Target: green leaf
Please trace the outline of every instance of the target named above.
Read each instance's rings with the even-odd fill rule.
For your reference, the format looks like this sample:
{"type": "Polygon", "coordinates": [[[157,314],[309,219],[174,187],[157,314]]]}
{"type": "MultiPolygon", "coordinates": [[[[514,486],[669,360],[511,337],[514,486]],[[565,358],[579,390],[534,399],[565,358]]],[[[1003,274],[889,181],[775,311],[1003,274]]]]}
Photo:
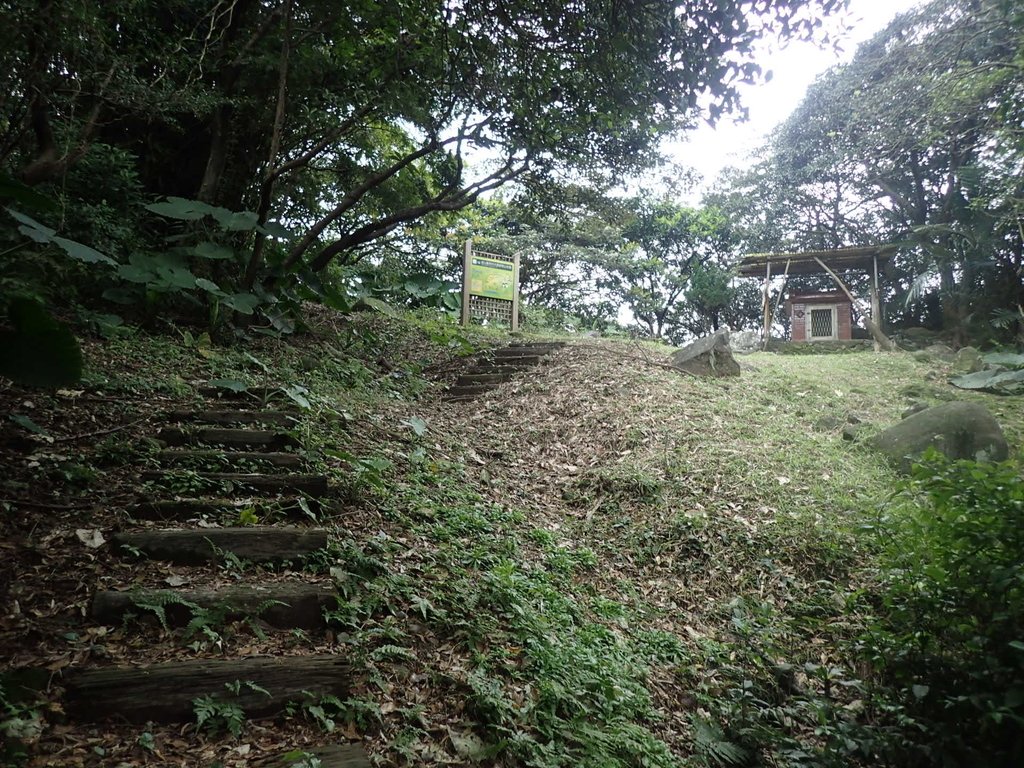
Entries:
{"type": "Polygon", "coordinates": [[[196,282],[198,278],[186,267],[167,263],[162,264],[157,264],[157,275],[159,279],[158,283],[156,287],[160,287],[181,290],[191,289],[196,287],[196,282]]]}
{"type": "Polygon", "coordinates": [[[49,228],[32,218],[8,207],[5,210],[17,221],[22,225],[18,227],[19,232],[27,236],[34,241],[43,244],[48,244],[52,242],[52,238],[56,235],[56,230],[49,228]]]}
{"type": "Polygon", "coordinates": [[[31,299],[19,298],[11,302],[8,311],[8,318],[13,329],[0,332],[0,373],[19,384],[38,387],[56,387],[74,384],[80,379],[82,372],[82,355],[77,341],[69,328],[52,317],[40,303],[31,299]]]}
{"type": "Polygon", "coordinates": [[[38,425],[29,417],[19,414],[10,414],[9,417],[10,421],[35,434],[46,436],[49,434],[46,430],[38,425]]]}
{"type": "Polygon", "coordinates": [[[222,297],[226,295],[216,283],[204,278],[197,278],[195,282],[196,287],[214,295],[222,297]]]}
{"type": "Polygon", "coordinates": [[[213,213],[214,207],[200,201],[176,197],[167,197],[165,201],[145,205],[145,209],[171,219],[191,221],[198,220],[213,213]]]}
{"type": "Polygon", "coordinates": [[[235,252],[230,248],[210,241],[206,241],[196,245],[191,251],[196,257],[212,260],[228,260],[235,258],[235,252]]]}
{"type": "Polygon", "coordinates": [[[990,369],[984,371],[953,377],[949,380],[951,384],[962,389],[977,389],[990,391],[1002,394],[1015,394],[1024,392],[1024,370],[1004,371],[990,369]]]}
{"type": "Polygon", "coordinates": [[[62,237],[56,236],[52,238],[53,243],[62,248],[68,255],[77,260],[86,263],[103,263],[112,266],[117,266],[117,263],[110,257],[90,247],[78,242],[62,237]]]}
{"type": "Polygon", "coordinates": [[[930,690],[930,686],[916,684],[912,686],[912,692],[916,699],[920,699],[924,698],[930,690]]]}
{"type": "Polygon", "coordinates": [[[369,310],[376,311],[389,316],[393,317],[397,316],[396,310],[384,301],[371,297],[362,297],[354,304],[353,309],[357,311],[364,311],[369,310]]]}
{"type": "Polygon", "coordinates": [[[293,237],[293,233],[278,222],[268,222],[257,229],[270,237],[285,240],[293,237]]]}
{"type": "Polygon", "coordinates": [[[215,379],[207,382],[207,386],[223,389],[238,393],[248,391],[248,385],[241,381],[233,379],[215,379]]]}
{"type": "Polygon", "coordinates": [[[293,384],[282,387],[282,391],[292,400],[303,409],[308,409],[312,406],[306,395],[309,390],[300,385],[293,384]]]}
{"type": "Polygon", "coordinates": [[[214,208],[211,212],[214,218],[223,229],[227,231],[251,231],[255,229],[258,223],[258,216],[255,212],[247,211],[233,212],[223,208],[214,208]]]}
{"type": "Polygon", "coordinates": [[[228,296],[223,300],[223,304],[233,310],[247,315],[252,314],[256,307],[261,303],[259,298],[253,294],[249,293],[237,293],[228,296]]]}
{"type": "Polygon", "coordinates": [[[990,353],[982,356],[982,360],[989,365],[1013,368],[1019,368],[1024,367],[1024,353],[1014,353],[1001,352],[997,353],[990,353]]]}
{"type": "Polygon", "coordinates": [[[428,426],[427,422],[419,416],[413,416],[402,422],[402,424],[411,428],[417,436],[422,437],[427,432],[428,426]]]}

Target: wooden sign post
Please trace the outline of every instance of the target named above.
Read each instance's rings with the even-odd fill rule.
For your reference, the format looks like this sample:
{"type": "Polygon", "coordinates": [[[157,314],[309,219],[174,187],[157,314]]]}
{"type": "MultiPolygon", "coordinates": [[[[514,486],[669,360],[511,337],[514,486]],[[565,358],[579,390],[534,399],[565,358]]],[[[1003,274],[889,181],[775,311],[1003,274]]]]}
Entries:
{"type": "Polygon", "coordinates": [[[511,331],[518,331],[519,299],[519,276],[520,260],[518,252],[511,256],[475,251],[471,239],[466,241],[464,258],[462,304],[462,323],[465,327],[475,320],[482,323],[499,322],[507,325],[511,331]]]}

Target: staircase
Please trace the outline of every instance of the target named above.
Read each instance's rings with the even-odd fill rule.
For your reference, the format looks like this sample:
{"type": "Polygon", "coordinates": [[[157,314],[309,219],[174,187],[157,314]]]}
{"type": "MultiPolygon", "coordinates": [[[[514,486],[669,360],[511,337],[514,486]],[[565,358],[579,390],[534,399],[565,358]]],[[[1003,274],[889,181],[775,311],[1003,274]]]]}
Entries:
{"type": "MultiPolygon", "coordinates": [[[[250,565],[298,564],[328,546],[329,532],[311,523],[329,490],[326,476],[308,473],[300,442],[290,430],[296,423],[295,412],[265,408],[267,395],[204,390],[209,403],[197,410],[170,410],[156,436],[162,447],[156,454],[157,468],[140,473],[155,489],[181,488],[186,479],[195,492],[172,498],[169,490],[142,500],[127,511],[132,519],[149,527],[116,532],[110,538],[114,557],[143,557],[191,568],[188,583],[216,582],[216,566],[228,557],[250,565]],[[238,525],[243,509],[250,519],[273,524],[238,525]],[[193,521],[204,517],[217,522],[203,527],[193,521]]],[[[194,701],[206,697],[241,708],[246,719],[276,716],[305,703],[315,707],[321,696],[347,698],[352,675],[344,657],[320,652],[314,655],[201,658],[146,664],[128,664],[66,671],[64,708],[69,717],[85,723],[110,719],[139,723],[185,723],[195,721],[194,701]]],[[[156,615],[165,628],[184,626],[204,612],[216,611],[218,621],[251,620],[272,632],[298,630],[313,632],[326,630],[325,611],[337,606],[338,594],[331,584],[314,583],[317,577],[295,573],[285,580],[261,580],[257,567],[245,567],[240,582],[171,589],[98,590],[91,603],[91,618],[100,625],[118,625],[130,615],[156,615]]],[[[324,768],[363,768],[370,765],[359,745],[335,744],[309,750],[324,768]]],[[[265,763],[274,766],[306,765],[288,750],[265,763]]]]}
{"type": "Polygon", "coordinates": [[[565,346],[564,342],[531,342],[514,344],[494,350],[477,359],[474,365],[458,378],[445,394],[448,401],[465,401],[477,398],[520,376],[524,372],[538,366],[548,354],[565,346]]]}

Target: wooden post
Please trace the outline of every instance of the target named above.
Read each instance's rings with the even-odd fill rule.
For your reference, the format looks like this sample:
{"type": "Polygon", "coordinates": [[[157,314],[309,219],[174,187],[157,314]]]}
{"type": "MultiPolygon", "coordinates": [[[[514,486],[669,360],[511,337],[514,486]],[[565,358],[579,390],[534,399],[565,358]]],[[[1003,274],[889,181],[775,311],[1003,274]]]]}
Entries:
{"type": "MultiPolygon", "coordinates": [[[[870,284],[871,316],[880,330],[882,328],[882,323],[878,274],[878,259],[877,254],[873,254],[873,267],[870,284]]],[[[875,350],[878,351],[880,347],[879,341],[875,340],[875,350]]]]}
{"type": "Polygon", "coordinates": [[[786,286],[788,283],[788,273],[791,263],[791,259],[787,259],[786,265],[783,276],[784,282],[775,305],[774,313],[777,313],[782,301],[786,286]]]}
{"type": "Polygon", "coordinates": [[[520,301],[519,286],[520,264],[520,253],[516,252],[513,256],[513,284],[514,288],[512,304],[511,325],[511,332],[517,332],[519,327],[519,313],[520,301]]]}
{"type": "Polygon", "coordinates": [[[767,349],[770,337],[771,313],[771,308],[769,294],[769,287],[771,275],[771,262],[770,258],[766,258],[766,273],[763,294],[763,320],[764,324],[763,331],[762,348],[767,349]]]}
{"type": "Polygon", "coordinates": [[[469,326],[470,322],[470,286],[469,279],[473,248],[472,241],[470,237],[465,243],[463,273],[462,302],[462,326],[469,326]]]}
{"type": "MultiPolygon", "coordinates": [[[[873,317],[866,317],[866,321],[868,328],[877,344],[884,350],[893,350],[896,348],[894,343],[883,333],[879,325],[873,317]]],[[[858,302],[845,284],[834,271],[833,271],[819,258],[815,256],[815,260],[832,279],[845,294],[853,305],[858,305],[858,302]]]]}

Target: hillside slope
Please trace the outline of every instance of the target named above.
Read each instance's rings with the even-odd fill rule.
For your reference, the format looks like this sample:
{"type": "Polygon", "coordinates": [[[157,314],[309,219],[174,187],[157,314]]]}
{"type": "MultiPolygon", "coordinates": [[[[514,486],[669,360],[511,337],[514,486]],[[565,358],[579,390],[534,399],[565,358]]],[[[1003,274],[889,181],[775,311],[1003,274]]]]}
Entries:
{"type": "MultiPolygon", "coordinates": [[[[934,401],[960,396],[907,355],[750,356],[739,380],[703,381],[664,368],[662,350],[624,342],[576,338],[537,367],[473,401],[447,402],[442,390],[473,358],[457,355],[508,341],[491,333],[464,334],[435,322],[362,319],[353,326],[326,316],[313,336],[221,349],[189,336],[182,342],[139,334],[90,346],[91,370],[81,391],[44,394],[4,389],[3,404],[18,420],[5,424],[4,572],[15,606],[0,627],[0,640],[12,667],[45,667],[50,677],[38,703],[8,699],[8,710],[32,725],[18,732],[29,765],[249,765],[275,749],[361,741],[379,765],[652,766],[753,764],[760,758],[791,765],[841,735],[843,719],[859,717],[863,704],[844,647],[860,628],[852,597],[871,580],[868,546],[857,530],[891,494],[897,479],[877,457],[839,435],[849,419],[880,426],[895,422],[910,400],[934,401]],[[152,459],[153,414],[196,404],[196,387],[211,380],[268,386],[301,385],[288,399],[304,405],[296,429],[307,461],[330,478],[332,503],[309,514],[332,532],[327,548],[301,563],[265,567],[228,558],[208,565],[170,566],[149,560],[121,563],[90,534],[147,527],[125,511],[153,489],[139,481],[139,468],[152,459]],[[238,737],[211,728],[110,725],[97,730],[64,721],[61,702],[63,669],[176,659],[313,653],[345,655],[355,675],[349,699],[326,698],[272,720],[245,722],[238,737]],[[89,618],[89,598],[99,583],[113,590],[165,585],[233,583],[246,576],[334,585],[340,596],[324,630],[276,632],[250,617],[191,632],[152,622],[104,625],[89,618]]],[[[1019,447],[1023,426],[1012,402],[986,398],[1019,447]]],[[[251,510],[234,520],[206,516],[191,522],[204,526],[261,522],[251,510]]]]}

